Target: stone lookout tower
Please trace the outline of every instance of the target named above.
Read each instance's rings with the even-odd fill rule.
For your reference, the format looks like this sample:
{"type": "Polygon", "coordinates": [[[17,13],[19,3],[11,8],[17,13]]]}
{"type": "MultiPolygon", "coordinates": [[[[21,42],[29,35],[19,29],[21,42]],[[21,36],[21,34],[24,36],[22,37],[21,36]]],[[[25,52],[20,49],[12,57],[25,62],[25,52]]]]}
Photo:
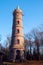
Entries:
{"type": "Polygon", "coordinates": [[[23,29],[22,18],[23,14],[21,9],[19,7],[13,11],[13,21],[12,34],[11,42],[10,49],[10,60],[14,60],[13,61],[17,59],[18,61],[21,57],[22,60],[24,57],[24,49],[25,51],[24,44],[24,36],[23,29]]]}

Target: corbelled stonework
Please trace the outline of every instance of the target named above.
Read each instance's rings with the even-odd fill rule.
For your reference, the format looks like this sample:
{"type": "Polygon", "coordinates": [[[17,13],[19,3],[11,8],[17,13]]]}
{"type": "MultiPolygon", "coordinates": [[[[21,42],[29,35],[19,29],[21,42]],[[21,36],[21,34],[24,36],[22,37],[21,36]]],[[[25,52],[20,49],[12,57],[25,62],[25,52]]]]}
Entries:
{"type": "Polygon", "coordinates": [[[23,13],[22,15],[22,11],[19,7],[13,11],[13,21],[12,34],[11,44],[10,49],[10,59],[14,61],[17,57],[17,55],[21,54],[20,55],[18,59],[19,59],[21,55],[21,59],[24,55],[24,49],[25,51],[24,44],[24,37],[23,28],[22,19],[23,13]]]}

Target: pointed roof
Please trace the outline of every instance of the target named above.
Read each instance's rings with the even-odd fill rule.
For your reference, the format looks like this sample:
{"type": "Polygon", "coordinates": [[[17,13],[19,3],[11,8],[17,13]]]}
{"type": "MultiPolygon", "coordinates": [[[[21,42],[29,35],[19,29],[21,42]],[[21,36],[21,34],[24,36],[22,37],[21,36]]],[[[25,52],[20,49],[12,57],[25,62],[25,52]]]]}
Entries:
{"type": "Polygon", "coordinates": [[[20,9],[18,4],[17,10],[18,9],[20,9]]]}
{"type": "Polygon", "coordinates": [[[13,11],[13,14],[17,12],[22,14],[23,15],[22,11],[19,6],[13,11]]]}
{"type": "Polygon", "coordinates": [[[22,11],[19,6],[19,4],[16,9],[15,8],[14,12],[21,12],[22,14],[22,11]]]}

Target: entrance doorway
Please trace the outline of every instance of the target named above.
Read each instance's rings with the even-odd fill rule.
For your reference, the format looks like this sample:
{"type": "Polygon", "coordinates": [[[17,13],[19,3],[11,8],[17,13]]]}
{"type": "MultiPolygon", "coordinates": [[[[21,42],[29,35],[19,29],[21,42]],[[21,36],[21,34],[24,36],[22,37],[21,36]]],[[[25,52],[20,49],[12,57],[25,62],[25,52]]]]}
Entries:
{"type": "Polygon", "coordinates": [[[19,60],[20,58],[20,50],[17,50],[16,53],[16,60],[19,60]]]}

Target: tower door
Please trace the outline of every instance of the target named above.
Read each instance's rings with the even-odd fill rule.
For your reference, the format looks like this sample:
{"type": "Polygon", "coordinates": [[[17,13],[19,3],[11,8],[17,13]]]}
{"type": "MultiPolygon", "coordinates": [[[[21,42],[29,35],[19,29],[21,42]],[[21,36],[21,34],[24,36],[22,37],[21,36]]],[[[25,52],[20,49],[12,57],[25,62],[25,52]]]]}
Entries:
{"type": "Polygon", "coordinates": [[[16,53],[16,60],[19,60],[20,58],[20,50],[17,50],[16,53]]]}

